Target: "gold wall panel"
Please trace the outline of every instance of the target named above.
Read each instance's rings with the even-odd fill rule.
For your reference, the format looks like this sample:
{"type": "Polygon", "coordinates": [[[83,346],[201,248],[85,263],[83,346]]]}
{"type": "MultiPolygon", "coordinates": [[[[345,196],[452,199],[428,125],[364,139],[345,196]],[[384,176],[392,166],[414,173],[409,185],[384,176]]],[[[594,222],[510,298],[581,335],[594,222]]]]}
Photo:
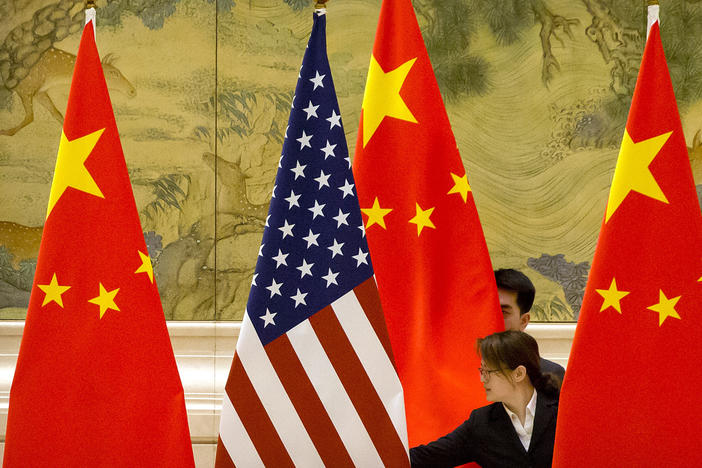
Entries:
{"type": "MultiPolygon", "coordinates": [[[[294,86],[311,25],[311,0],[145,0],[141,3],[117,0],[98,3],[98,42],[147,243],[153,260],[167,320],[237,320],[243,315],[273,185],[294,86]]],[[[413,1],[470,180],[494,266],[520,268],[535,282],[538,293],[532,319],[549,321],[574,320],[577,316],[607,197],[645,38],[645,7],[640,0],[516,0],[496,2],[485,0],[413,1]]],[[[24,318],[35,264],[74,58],[83,21],[82,2],[34,0],[0,1],[0,218],[0,318],[24,318]],[[20,129],[26,108],[32,109],[33,119],[20,129]]],[[[380,6],[380,0],[331,0],[328,9],[328,49],[349,146],[355,146],[363,89],[380,6]]],[[[699,132],[702,128],[702,2],[669,0],[662,7],[662,33],[696,180],[702,176],[699,132]]]]}

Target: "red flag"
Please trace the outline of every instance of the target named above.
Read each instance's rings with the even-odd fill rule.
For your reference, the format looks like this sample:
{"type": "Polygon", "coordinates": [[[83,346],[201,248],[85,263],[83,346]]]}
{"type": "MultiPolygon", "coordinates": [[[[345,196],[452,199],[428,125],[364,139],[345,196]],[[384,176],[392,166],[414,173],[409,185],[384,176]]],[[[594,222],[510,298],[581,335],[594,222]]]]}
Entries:
{"type": "Polygon", "coordinates": [[[94,36],[92,22],[83,31],[68,102],[32,292],[10,398],[4,458],[4,467],[59,466],[64,467],[111,466],[194,467],[182,388],[171,347],[151,264],[144,240],[94,36]]]}
{"type": "Polygon", "coordinates": [[[660,38],[659,23],[654,22],[646,45],[584,299],[561,395],[553,466],[567,467],[620,466],[696,466],[699,462],[699,442],[702,437],[702,406],[699,401],[702,378],[698,369],[702,358],[702,329],[698,326],[702,297],[702,218],[675,99],[660,38]]]}
{"type": "Polygon", "coordinates": [[[380,294],[400,378],[404,388],[410,446],[427,442],[454,429],[469,416],[471,410],[486,403],[477,369],[480,363],[475,351],[476,339],[504,328],[493,272],[468,181],[410,0],[384,0],[382,7],[367,81],[354,163],[354,172],[380,294]]]}

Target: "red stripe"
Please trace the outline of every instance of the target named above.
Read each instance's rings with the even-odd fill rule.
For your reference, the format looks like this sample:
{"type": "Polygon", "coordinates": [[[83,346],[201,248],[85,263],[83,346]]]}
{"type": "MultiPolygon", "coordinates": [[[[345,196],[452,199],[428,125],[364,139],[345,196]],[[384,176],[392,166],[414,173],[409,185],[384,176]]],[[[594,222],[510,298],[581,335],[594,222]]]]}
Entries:
{"type": "Polygon", "coordinates": [[[375,281],[373,276],[354,288],[354,292],[370,323],[393,365],[396,369],[394,357],[382,307],[379,295],[375,281]]]}
{"type": "Polygon", "coordinates": [[[264,465],[280,467],[295,467],[271,421],[253,386],[250,381],[237,353],[235,354],[232,366],[225,390],[231,402],[247,432],[264,465]]]}
{"type": "Polygon", "coordinates": [[[321,343],[373,442],[385,466],[408,466],[407,454],[400,438],[380,398],[365,371],[332,308],[328,306],[309,319],[321,343]]]}
{"type": "Polygon", "coordinates": [[[236,468],[224,445],[220,437],[218,437],[217,449],[216,454],[215,464],[215,468],[236,468]]]}
{"type": "Polygon", "coordinates": [[[346,466],[353,467],[353,463],[344,445],[305,371],[287,336],[283,335],[265,346],[265,350],[289,397],[321,458],[326,466],[346,466]]]}

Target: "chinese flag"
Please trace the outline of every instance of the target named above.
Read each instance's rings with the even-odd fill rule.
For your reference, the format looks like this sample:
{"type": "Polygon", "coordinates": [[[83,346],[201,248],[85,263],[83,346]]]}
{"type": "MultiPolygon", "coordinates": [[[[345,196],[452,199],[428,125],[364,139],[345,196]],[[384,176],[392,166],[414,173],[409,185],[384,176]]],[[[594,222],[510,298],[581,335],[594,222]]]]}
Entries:
{"type": "Polygon", "coordinates": [[[10,397],[4,457],[4,467],[194,467],[183,393],[138,215],[95,41],[92,22],[84,30],[76,62],[50,196],[31,297],[10,397]]]}
{"type": "Polygon", "coordinates": [[[702,219],[679,116],[660,38],[659,23],[655,22],[650,30],[642,61],[576,332],[560,401],[553,466],[564,467],[628,466],[699,466],[702,435],[702,373],[702,329],[699,324],[702,306],[702,219]]]}
{"type": "Polygon", "coordinates": [[[410,0],[384,0],[382,6],[366,87],[354,163],[354,172],[372,259],[398,372],[403,385],[410,446],[428,442],[451,431],[468,418],[471,410],[487,403],[477,370],[480,364],[476,351],[476,339],[504,328],[491,264],[468,181],[410,0]]]}

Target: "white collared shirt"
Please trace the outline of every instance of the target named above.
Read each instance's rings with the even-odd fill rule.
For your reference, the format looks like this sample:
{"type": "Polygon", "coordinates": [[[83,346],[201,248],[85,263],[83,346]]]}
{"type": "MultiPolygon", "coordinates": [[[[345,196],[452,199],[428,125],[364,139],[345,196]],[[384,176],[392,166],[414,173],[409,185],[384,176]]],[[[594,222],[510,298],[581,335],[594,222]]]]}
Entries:
{"type": "Polygon", "coordinates": [[[524,426],[520,421],[516,413],[514,413],[503,404],[505,410],[512,423],[519,438],[526,451],[528,451],[532,435],[534,419],[536,409],[537,393],[535,389],[534,390],[532,396],[526,407],[524,426]]]}

